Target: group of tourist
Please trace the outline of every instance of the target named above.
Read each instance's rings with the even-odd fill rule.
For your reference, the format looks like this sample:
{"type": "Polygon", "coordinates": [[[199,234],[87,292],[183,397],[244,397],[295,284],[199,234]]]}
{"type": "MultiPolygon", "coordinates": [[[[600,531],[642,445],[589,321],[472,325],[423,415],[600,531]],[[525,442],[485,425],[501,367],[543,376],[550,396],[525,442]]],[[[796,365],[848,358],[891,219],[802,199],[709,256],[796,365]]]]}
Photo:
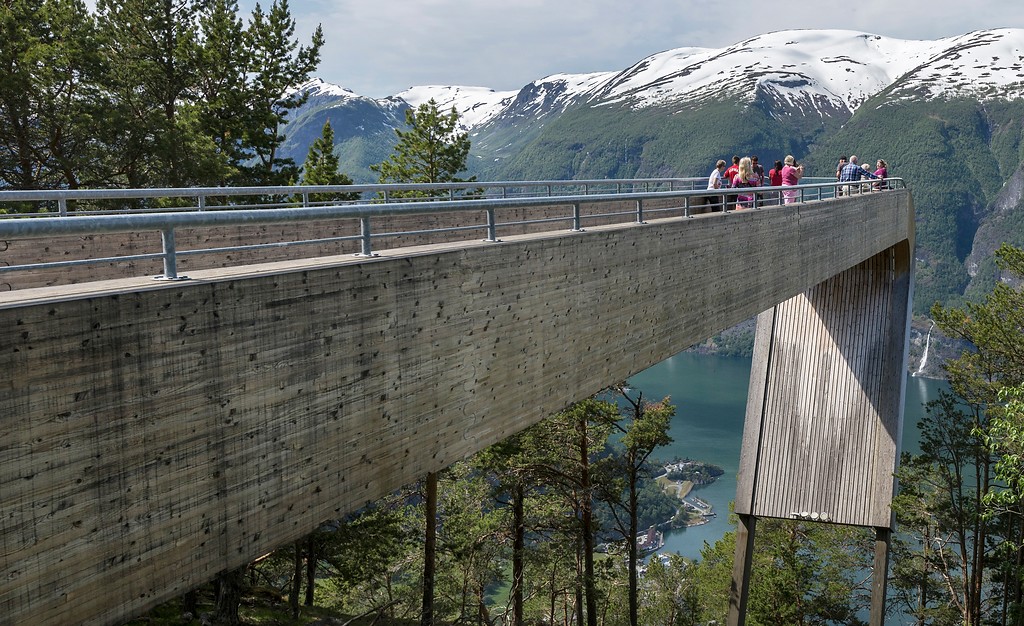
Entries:
{"type": "MultiPolygon", "coordinates": [[[[738,189],[772,186],[795,187],[804,174],[804,167],[791,155],[787,155],[784,160],[776,160],[773,167],[767,174],[755,155],[747,157],[733,156],[731,166],[724,160],[718,160],[708,179],[707,190],[738,189]]],[[[691,205],[692,213],[707,212],[723,206],[728,210],[749,208],[754,206],[755,196],[758,204],[789,204],[797,201],[797,190],[781,190],[781,194],[769,194],[749,192],[735,192],[720,196],[715,195],[696,197],[691,205]]],[[[884,160],[878,159],[876,171],[871,172],[867,165],[860,166],[856,155],[851,155],[848,161],[846,156],[841,157],[836,170],[836,181],[857,183],[864,178],[877,179],[866,189],[862,189],[862,184],[837,187],[837,195],[856,193],[862,190],[886,189],[887,166],[884,160]]]]}
{"type": "Polygon", "coordinates": [[[885,180],[888,175],[886,162],[882,159],[877,159],[875,172],[872,172],[867,164],[859,165],[857,155],[851,155],[848,160],[844,154],[838,161],[836,171],[836,181],[855,183],[863,179],[873,179],[877,181],[866,186],[862,185],[848,185],[837,187],[837,195],[856,193],[863,191],[880,190],[888,188],[885,180]]]}

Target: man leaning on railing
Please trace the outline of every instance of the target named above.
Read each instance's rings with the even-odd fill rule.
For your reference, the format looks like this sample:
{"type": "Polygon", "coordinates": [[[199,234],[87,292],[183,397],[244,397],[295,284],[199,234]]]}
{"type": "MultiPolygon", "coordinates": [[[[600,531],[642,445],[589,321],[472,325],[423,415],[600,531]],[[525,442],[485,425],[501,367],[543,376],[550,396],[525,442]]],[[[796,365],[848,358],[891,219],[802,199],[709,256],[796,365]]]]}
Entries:
{"type": "MultiPolygon", "coordinates": [[[[855,155],[851,155],[848,162],[840,171],[840,176],[839,181],[854,183],[864,178],[878,179],[879,177],[864,168],[858,164],[858,157],[855,155]]],[[[847,185],[844,192],[849,195],[859,192],[860,185],[847,185]]]]}

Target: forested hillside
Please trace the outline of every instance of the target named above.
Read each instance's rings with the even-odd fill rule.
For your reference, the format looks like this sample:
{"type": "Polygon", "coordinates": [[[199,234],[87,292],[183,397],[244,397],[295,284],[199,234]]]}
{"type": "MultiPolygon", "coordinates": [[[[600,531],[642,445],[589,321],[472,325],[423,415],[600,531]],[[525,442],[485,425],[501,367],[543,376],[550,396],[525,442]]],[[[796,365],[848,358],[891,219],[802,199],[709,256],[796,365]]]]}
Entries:
{"type": "Polygon", "coordinates": [[[960,294],[979,294],[989,291],[994,283],[996,269],[991,256],[1002,240],[1019,246],[1024,240],[1024,231],[1018,214],[1019,196],[1009,205],[996,212],[996,200],[1008,182],[1018,177],[1022,159],[1021,137],[1024,132],[1024,101],[989,101],[984,103],[966,98],[946,101],[884,103],[884,94],[864,105],[842,129],[824,139],[808,156],[812,171],[830,170],[838,155],[855,153],[872,160],[882,158],[889,162],[891,175],[904,177],[913,190],[917,221],[915,311],[924,314],[935,301],[954,302],[960,294]]]}
{"type": "Polygon", "coordinates": [[[652,108],[633,111],[621,106],[579,108],[565,113],[546,126],[543,133],[523,147],[519,153],[504,161],[495,162],[480,176],[497,179],[617,178],[707,175],[717,159],[739,155],[802,154],[817,134],[823,132],[823,124],[809,131],[798,130],[789,124],[776,122],[756,108],[725,102],[715,105],[680,111],[652,108]]]}
{"type": "Polygon", "coordinates": [[[548,179],[694,176],[706,174],[718,158],[756,154],[766,166],[790,153],[806,164],[810,176],[831,176],[839,155],[859,154],[862,164],[886,159],[891,175],[904,178],[913,190],[917,219],[917,259],[915,311],[924,315],[935,301],[956,302],[963,293],[983,293],[990,289],[997,273],[991,254],[1003,240],[1019,246],[1024,242],[1024,223],[1018,211],[1020,182],[1016,194],[999,196],[1008,182],[1020,177],[1024,123],[1024,101],[983,102],[964,99],[949,101],[878,103],[870,101],[841,126],[836,119],[815,126],[778,121],[761,109],[728,103],[674,113],[661,109],[582,108],[564,113],[511,159],[491,163],[478,174],[485,179],[548,179]]]}

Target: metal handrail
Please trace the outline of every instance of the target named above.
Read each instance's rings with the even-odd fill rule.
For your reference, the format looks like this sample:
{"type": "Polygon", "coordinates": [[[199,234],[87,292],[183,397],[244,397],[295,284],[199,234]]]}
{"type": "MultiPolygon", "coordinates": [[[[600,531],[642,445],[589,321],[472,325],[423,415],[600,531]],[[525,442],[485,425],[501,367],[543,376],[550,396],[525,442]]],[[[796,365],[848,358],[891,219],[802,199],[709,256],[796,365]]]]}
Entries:
{"type": "MultiPolygon", "coordinates": [[[[630,192],[575,195],[549,195],[513,198],[504,197],[461,200],[435,200],[395,203],[339,204],[315,207],[234,208],[230,211],[193,210],[182,212],[149,212],[53,215],[28,219],[0,220],[0,240],[114,233],[157,231],[161,232],[163,252],[0,267],[0,273],[24,270],[163,258],[164,274],[155,278],[170,280],[185,279],[177,274],[177,257],[187,255],[301,245],[315,243],[360,240],[360,257],[376,256],[372,247],[373,238],[425,232],[451,232],[486,229],[486,241],[498,243],[498,227],[504,226],[561,222],[571,223],[571,230],[582,230],[582,220],[626,216],[636,223],[643,223],[645,214],[683,210],[683,217],[691,217],[691,198],[714,196],[724,198],[723,214],[731,213],[728,200],[740,194],[753,195],[752,208],[758,209],[782,203],[782,187],[759,187],[741,189],[630,192]],[[360,235],[322,239],[181,251],[176,250],[175,233],[176,229],[315,221],[328,219],[359,219],[360,235]],[[371,218],[466,211],[487,213],[487,223],[401,233],[372,233],[371,218]],[[570,216],[498,223],[495,215],[499,210],[557,206],[572,207],[570,216]],[[581,216],[580,205],[629,200],[635,204],[635,210],[581,216]],[[681,206],[655,209],[644,207],[645,200],[680,199],[681,206]]],[[[66,194],[65,198],[145,198],[196,197],[197,189],[0,191],[0,202],[52,200],[66,194]]],[[[861,187],[864,183],[839,183],[831,181],[784,188],[798,193],[798,202],[818,201],[834,198],[839,187],[861,187]]],[[[301,187],[215,189],[218,195],[268,195],[276,193],[294,195],[301,187]]],[[[594,181],[530,181],[528,185],[546,188],[584,184],[591,185],[594,181]]],[[[349,191],[353,186],[318,187],[306,187],[320,193],[336,190],[349,191]]],[[[904,187],[903,179],[891,178],[885,181],[890,188],[904,187]]],[[[650,179],[655,183],[691,181],[704,179],[650,179]]],[[[615,184],[619,190],[624,181],[597,181],[602,184],[615,184]]],[[[491,183],[507,188],[525,183],[491,183]]],[[[405,189],[423,187],[404,185],[405,189]]]]}
{"type": "Polygon", "coordinates": [[[639,186],[642,192],[657,190],[675,191],[701,189],[707,178],[654,178],[650,179],[610,179],[543,181],[520,181],[334,185],[307,185],[260,187],[207,187],[185,188],[22,190],[0,191],[0,210],[15,203],[56,204],[57,210],[20,211],[15,213],[0,214],[0,219],[77,214],[108,214],[112,212],[148,212],[238,210],[336,205],[336,201],[311,201],[310,195],[359,195],[351,204],[383,203],[398,203],[479,198],[554,197],[583,194],[635,192],[639,186]],[[157,199],[189,200],[178,207],[133,207],[128,205],[115,209],[75,209],[75,203],[115,200],[127,201],[157,199]],[[222,204],[209,204],[211,198],[225,198],[222,204]],[[422,197],[406,197],[403,193],[427,194],[422,197]],[[236,199],[249,199],[253,201],[241,202],[236,199]]]}

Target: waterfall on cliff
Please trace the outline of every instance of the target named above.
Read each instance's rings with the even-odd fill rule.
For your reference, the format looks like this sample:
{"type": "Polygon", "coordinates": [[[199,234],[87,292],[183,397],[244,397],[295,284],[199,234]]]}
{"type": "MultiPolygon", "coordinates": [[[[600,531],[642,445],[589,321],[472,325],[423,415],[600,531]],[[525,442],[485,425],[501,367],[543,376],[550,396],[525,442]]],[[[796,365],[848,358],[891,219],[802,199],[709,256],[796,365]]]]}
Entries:
{"type": "Polygon", "coordinates": [[[932,321],[927,334],[925,348],[917,371],[912,375],[917,376],[922,375],[927,364],[931,333],[935,323],[932,321]]]}

